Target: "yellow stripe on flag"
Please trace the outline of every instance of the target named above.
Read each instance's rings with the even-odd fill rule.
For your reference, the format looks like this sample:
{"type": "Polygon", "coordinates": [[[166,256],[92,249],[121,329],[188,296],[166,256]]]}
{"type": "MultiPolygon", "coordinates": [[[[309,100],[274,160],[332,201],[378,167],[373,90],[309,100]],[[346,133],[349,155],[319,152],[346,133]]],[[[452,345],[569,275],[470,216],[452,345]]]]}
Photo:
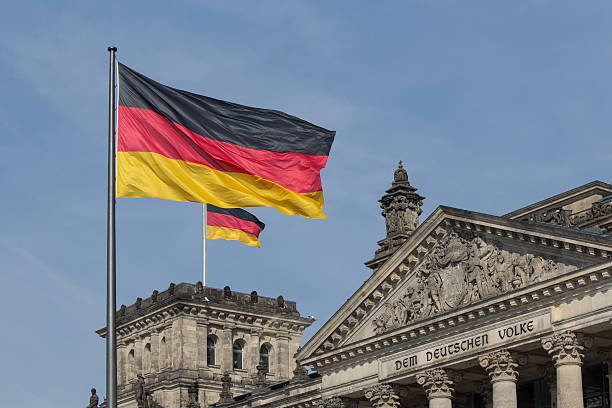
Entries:
{"type": "Polygon", "coordinates": [[[143,152],[117,152],[117,197],[152,197],[177,201],[202,202],[225,208],[234,208],[254,206],[271,206],[288,215],[299,214],[308,218],[327,218],[322,209],[324,202],[322,191],[310,193],[295,193],[275,183],[257,176],[242,173],[224,172],[202,165],[168,158],[157,153],[143,152]]]}
{"type": "Polygon", "coordinates": [[[254,246],[261,247],[260,242],[256,236],[240,230],[229,228],[213,226],[207,226],[207,239],[215,239],[236,240],[250,246],[254,246]]]}

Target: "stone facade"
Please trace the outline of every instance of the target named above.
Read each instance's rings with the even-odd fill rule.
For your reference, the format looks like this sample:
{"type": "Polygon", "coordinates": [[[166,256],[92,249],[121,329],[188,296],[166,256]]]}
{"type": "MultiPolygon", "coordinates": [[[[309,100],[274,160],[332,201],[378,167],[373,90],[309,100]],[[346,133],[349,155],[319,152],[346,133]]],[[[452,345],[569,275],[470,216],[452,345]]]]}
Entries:
{"type": "Polygon", "coordinates": [[[611,215],[612,185],[596,181],[501,216],[497,216],[440,206],[422,224],[418,223],[423,197],[415,193],[400,162],[391,187],[380,200],[387,233],[367,266],[374,270],[371,276],[301,349],[301,331],[313,321],[300,317],[292,302],[266,298],[255,306],[253,296],[183,284],[121,309],[119,332],[120,378],[122,406],[135,406],[136,374],[143,373],[145,398],[150,391],[163,408],[210,406],[228,408],[351,408],[368,407],[391,408],[515,408],[522,405],[549,408],[609,407],[612,377],[612,256],[611,215]],[[230,345],[241,339],[249,356],[243,369],[234,369],[230,345]],[[218,364],[207,365],[202,342],[212,334],[218,341],[218,364]],[[266,374],[257,358],[261,344],[270,344],[274,363],[266,374]]]}

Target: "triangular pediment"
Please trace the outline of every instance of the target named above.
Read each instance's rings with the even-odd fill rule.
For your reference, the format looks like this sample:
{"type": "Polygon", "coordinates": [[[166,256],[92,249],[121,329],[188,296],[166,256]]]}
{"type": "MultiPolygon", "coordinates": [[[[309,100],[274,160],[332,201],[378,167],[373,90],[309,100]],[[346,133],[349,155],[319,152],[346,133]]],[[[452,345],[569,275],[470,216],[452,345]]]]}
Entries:
{"type": "Polygon", "coordinates": [[[562,227],[519,221],[446,207],[439,207],[385,263],[366,281],[310,340],[297,355],[298,360],[307,361],[376,337],[462,309],[581,269],[608,261],[612,254],[612,240],[603,235],[584,232],[562,227]]]}

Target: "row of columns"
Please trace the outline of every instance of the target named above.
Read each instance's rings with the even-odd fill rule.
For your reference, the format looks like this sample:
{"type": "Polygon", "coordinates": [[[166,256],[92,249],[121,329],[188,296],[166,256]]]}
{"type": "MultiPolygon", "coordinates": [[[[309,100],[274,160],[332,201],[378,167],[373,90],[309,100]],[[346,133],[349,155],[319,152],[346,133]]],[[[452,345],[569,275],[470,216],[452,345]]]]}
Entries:
{"type": "MultiPolygon", "coordinates": [[[[570,331],[564,331],[542,339],[542,345],[552,359],[555,369],[554,377],[555,381],[551,381],[551,391],[556,390],[553,395],[553,407],[560,408],[583,408],[582,376],[581,367],[583,362],[585,345],[586,341],[581,334],[570,331]]],[[[490,394],[485,393],[485,403],[487,408],[517,408],[517,390],[516,385],[519,374],[517,369],[519,365],[518,356],[507,350],[500,350],[485,354],[479,357],[479,364],[488,374],[492,390],[490,394]]],[[[456,383],[461,380],[461,375],[453,370],[440,368],[434,368],[417,374],[417,383],[423,387],[428,400],[429,408],[451,408],[456,383]]],[[[375,408],[400,408],[401,388],[394,384],[379,384],[365,391],[365,396],[375,408]]],[[[345,398],[336,397],[322,402],[323,408],[347,408],[350,400],[345,398]]]]}

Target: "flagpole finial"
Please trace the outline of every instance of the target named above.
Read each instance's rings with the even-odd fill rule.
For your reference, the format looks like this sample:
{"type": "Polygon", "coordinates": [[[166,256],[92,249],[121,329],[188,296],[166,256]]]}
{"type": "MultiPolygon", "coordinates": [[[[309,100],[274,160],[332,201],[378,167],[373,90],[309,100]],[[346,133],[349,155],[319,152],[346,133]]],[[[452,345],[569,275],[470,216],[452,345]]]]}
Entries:
{"type": "Polygon", "coordinates": [[[109,46],[108,49],[109,52],[115,52],[117,51],[117,47],[113,46],[109,46]]]}

